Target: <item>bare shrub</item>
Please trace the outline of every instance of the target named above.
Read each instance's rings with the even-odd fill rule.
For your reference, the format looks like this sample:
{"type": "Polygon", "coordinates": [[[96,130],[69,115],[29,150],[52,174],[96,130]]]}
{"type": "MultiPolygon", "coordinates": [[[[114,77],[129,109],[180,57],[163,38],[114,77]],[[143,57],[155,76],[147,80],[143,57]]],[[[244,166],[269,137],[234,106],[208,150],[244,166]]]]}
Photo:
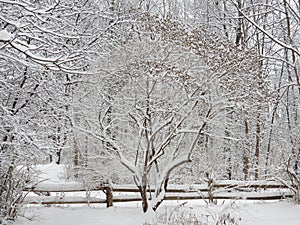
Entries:
{"type": "Polygon", "coordinates": [[[216,211],[209,208],[209,205],[203,212],[199,212],[199,211],[192,207],[184,207],[185,203],[184,203],[169,211],[166,208],[166,212],[160,215],[155,221],[149,222],[144,223],[144,225],[224,225],[222,224],[231,225],[238,225],[242,219],[234,213],[231,206],[226,207],[220,211],[216,211]]]}

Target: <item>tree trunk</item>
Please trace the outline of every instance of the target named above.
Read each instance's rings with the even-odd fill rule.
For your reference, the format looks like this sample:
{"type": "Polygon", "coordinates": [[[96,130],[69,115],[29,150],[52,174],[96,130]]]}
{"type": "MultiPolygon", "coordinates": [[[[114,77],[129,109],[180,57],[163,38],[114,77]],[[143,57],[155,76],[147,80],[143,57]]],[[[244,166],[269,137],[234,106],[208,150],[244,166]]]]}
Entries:
{"type": "Polygon", "coordinates": [[[242,4],[241,0],[238,0],[237,3],[239,9],[238,14],[238,27],[236,29],[236,34],[235,45],[237,46],[241,45],[242,41],[242,15],[240,11],[242,7],[242,4]]]}
{"type": "Polygon", "coordinates": [[[249,125],[247,119],[244,119],[245,129],[245,140],[243,156],[243,166],[244,180],[247,180],[249,175],[249,146],[248,142],[249,130],[249,125]]]}
{"type": "Polygon", "coordinates": [[[139,188],[142,200],[142,208],[144,213],[147,212],[148,208],[148,204],[147,193],[147,187],[145,183],[142,187],[137,187],[139,188]]]}
{"type": "Polygon", "coordinates": [[[79,158],[79,150],[77,142],[75,139],[75,136],[74,138],[74,156],[73,160],[74,172],[74,177],[77,178],[78,178],[79,174],[78,174],[79,158]]]}
{"type": "Polygon", "coordinates": [[[258,180],[259,176],[259,164],[260,150],[260,146],[261,132],[260,117],[260,113],[258,113],[256,127],[256,137],[255,154],[254,156],[255,160],[255,180],[258,180]]]}
{"type": "Polygon", "coordinates": [[[282,85],[282,79],[283,75],[284,65],[282,65],[279,79],[277,95],[275,105],[274,103],[274,107],[272,111],[272,115],[270,123],[270,127],[268,139],[266,153],[265,171],[265,175],[267,175],[269,173],[269,169],[268,169],[270,162],[269,164],[270,159],[271,149],[271,145],[273,133],[274,123],[275,125],[275,119],[278,107],[281,99],[280,90],[280,89],[282,85]]]}
{"type": "Polygon", "coordinates": [[[300,204],[300,182],[297,187],[296,199],[296,203],[299,204],[300,204]]]}
{"type": "Polygon", "coordinates": [[[232,154],[230,146],[231,144],[229,138],[230,136],[229,132],[228,131],[226,126],[225,131],[225,136],[229,139],[227,140],[225,140],[226,144],[225,145],[224,151],[225,151],[226,169],[227,173],[227,177],[230,181],[232,178],[232,154]]]}

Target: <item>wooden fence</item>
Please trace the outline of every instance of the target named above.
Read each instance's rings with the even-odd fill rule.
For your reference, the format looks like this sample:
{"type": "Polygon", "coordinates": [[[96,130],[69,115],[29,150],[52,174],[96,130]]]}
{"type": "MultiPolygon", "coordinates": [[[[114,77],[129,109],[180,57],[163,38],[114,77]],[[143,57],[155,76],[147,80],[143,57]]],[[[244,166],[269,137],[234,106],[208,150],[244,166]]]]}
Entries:
{"type": "MultiPolygon", "coordinates": [[[[138,193],[138,188],[134,185],[95,186],[89,187],[80,183],[42,183],[33,187],[29,187],[24,190],[28,195],[25,201],[29,204],[45,204],[49,205],[54,204],[85,204],[100,203],[107,204],[107,206],[112,206],[114,202],[121,202],[140,201],[141,199],[138,193]],[[90,197],[88,193],[101,191],[105,193],[104,198],[94,197],[90,197]],[[79,192],[86,193],[86,196],[76,196],[79,192]],[[34,196],[29,193],[35,193],[34,196]],[[68,195],[72,192],[71,196],[68,195]]],[[[212,201],[216,199],[234,199],[257,200],[275,200],[279,199],[292,198],[293,196],[292,192],[284,185],[280,183],[272,181],[217,181],[210,184],[212,185],[169,185],[165,196],[164,200],[182,200],[205,199],[212,201]]],[[[148,195],[150,199],[155,187],[150,187],[148,195]]]]}

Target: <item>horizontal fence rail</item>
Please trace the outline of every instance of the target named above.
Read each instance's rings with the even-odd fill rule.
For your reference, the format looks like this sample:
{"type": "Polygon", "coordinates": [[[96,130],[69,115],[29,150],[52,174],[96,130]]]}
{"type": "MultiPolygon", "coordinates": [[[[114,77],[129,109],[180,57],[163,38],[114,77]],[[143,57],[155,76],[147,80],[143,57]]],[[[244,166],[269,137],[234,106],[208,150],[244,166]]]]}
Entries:
{"type": "MultiPolygon", "coordinates": [[[[105,203],[110,206],[115,202],[125,202],[140,201],[141,199],[138,193],[139,191],[135,185],[114,185],[110,186],[104,185],[100,185],[88,186],[82,183],[69,182],[67,183],[48,183],[44,182],[37,185],[25,188],[24,191],[28,193],[35,193],[36,196],[27,195],[26,203],[31,204],[44,204],[48,205],[55,204],[82,204],[105,203]],[[91,191],[103,191],[105,194],[105,198],[74,196],[66,196],[65,193],[89,192],[91,191]],[[115,195],[115,193],[121,194],[123,195],[115,195]],[[56,192],[56,196],[52,194],[56,192]],[[134,195],[129,193],[137,193],[134,195]]],[[[201,185],[170,185],[168,186],[164,200],[173,200],[216,199],[234,199],[257,200],[273,200],[289,198],[293,198],[293,194],[284,184],[273,181],[231,181],[216,181],[209,185],[205,184],[201,185]]],[[[149,199],[155,190],[155,186],[150,186],[148,195],[149,199]]]]}

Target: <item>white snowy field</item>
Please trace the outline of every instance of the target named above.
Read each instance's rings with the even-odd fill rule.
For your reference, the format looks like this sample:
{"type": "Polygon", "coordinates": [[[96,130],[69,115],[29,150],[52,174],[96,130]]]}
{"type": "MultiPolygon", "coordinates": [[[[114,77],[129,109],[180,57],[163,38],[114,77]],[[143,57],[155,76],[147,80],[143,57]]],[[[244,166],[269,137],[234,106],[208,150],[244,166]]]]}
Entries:
{"type": "Polygon", "coordinates": [[[182,216],[195,217],[199,221],[203,222],[216,220],[222,213],[227,215],[229,213],[231,217],[238,221],[239,225],[300,225],[300,206],[293,203],[283,202],[261,203],[240,203],[221,205],[212,205],[208,206],[192,201],[180,208],[181,212],[175,211],[176,207],[179,203],[168,203],[163,206],[155,213],[151,211],[145,214],[139,206],[138,208],[139,203],[125,203],[109,208],[104,208],[104,206],[91,206],[63,207],[28,207],[25,212],[24,217],[20,217],[13,225],[136,225],[151,224],[155,224],[160,218],[164,217],[169,218],[171,214],[173,218],[182,216]]]}

